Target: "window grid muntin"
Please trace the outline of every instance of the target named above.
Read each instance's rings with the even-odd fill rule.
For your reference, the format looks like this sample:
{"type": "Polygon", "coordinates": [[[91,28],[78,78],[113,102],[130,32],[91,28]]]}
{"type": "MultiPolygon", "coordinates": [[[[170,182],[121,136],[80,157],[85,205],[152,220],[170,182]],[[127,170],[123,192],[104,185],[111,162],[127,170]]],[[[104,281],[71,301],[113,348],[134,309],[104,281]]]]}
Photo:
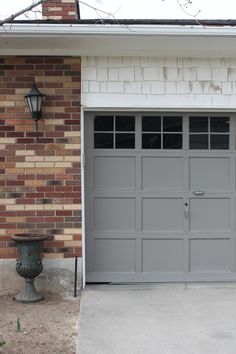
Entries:
{"type": "Polygon", "coordinates": [[[141,144],[142,149],[146,149],[171,150],[179,150],[183,149],[183,116],[177,115],[172,116],[170,115],[160,115],[154,116],[142,115],[142,123],[141,121],[142,126],[141,135],[142,133],[142,140],[141,144]],[[161,130],[159,131],[155,131],[155,132],[151,130],[149,131],[145,129],[144,131],[143,128],[143,123],[147,117],[160,118],[161,120],[161,130]],[[152,135],[155,134],[158,136],[160,135],[161,139],[161,144],[160,148],[156,147],[157,148],[149,147],[144,147],[144,140],[143,138],[147,136],[148,135],[152,135]],[[181,144],[180,142],[181,147],[176,147],[178,148],[172,147],[164,147],[165,142],[163,137],[168,135],[172,135],[179,136],[181,135],[181,144]],[[181,124],[181,130],[175,130],[171,131],[167,130],[164,129],[164,122],[165,118],[174,120],[174,118],[180,119],[181,124]]]}
{"type": "Polygon", "coordinates": [[[217,116],[211,115],[206,117],[206,115],[202,116],[204,119],[204,117],[208,119],[208,131],[206,132],[197,132],[191,131],[191,120],[202,117],[200,115],[198,116],[194,116],[190,115],[189,118],[189,149],[192,150],[229,150],[230,148],[230,117],[228,116],[217,116]],[[215,118],[219,119],[221,118],[226,119],[227,117],[229,127],[227,132],[215,132],[211,131],[211,123],[215,118]],[[191,145],[191,137],[194,136],[205,136],[207,135],[208,142],[207,144],[207,148],[205,147],[192,148],[191,145]],[[228,143],[227,147],[223,148],[212,147],[212,136],[217,136],[215,135],[224,136],[228,136],[228,143]]]}
{"type": "MultiPolygon", "coordinates": [[[[104,115],[96,115],[94,118],[93,128],[94,132],[93,137],[94,135],[93,142],[94,148],[97,149],[135,149],[135,127],[136,125],[135,116],[131,115],[125,115],[124,117],[128,118],[132,118],[134,124],[133,130],[116,130],[117,126],[116,119],[122,117],[122,115],[113,115],[113,130],[96,130],[95,123],[97,118],[99,118],[104,119],[106,116],[104,115]],[[96,138],[98,134],[108,135],[111,134],[113,135],[113,146],[111,147],[102,147],[97,144],[97,142],[96,138]],[[134,143],[130,144],[133,146],[121,147],[117,147],[118,143],[119,145],[118,137],[120,134],[127,135],[133,135],[134,143]]],[[[108,115],[107,117],[111,117],[111,115],[108,115]]]]}

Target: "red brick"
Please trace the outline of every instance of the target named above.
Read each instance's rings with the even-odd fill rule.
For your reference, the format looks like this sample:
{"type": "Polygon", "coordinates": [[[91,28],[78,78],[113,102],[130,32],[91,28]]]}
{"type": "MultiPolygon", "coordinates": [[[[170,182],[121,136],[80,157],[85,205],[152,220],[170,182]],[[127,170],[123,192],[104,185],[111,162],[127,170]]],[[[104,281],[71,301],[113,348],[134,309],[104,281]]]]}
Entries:
{"type": "MultiPolygon", "coordinates": [[[[1,176],[0,185],[2,194],[15,199],[14,203],[21,206],[39,205],[40,200],[49,202],[55,205],[77,203],[81,200],[80,181],[80,163],[73,163],[71,168],[60,168],[56,170],[45,167],[40,167],[43,162],[47,162],[46,156],[61,156],[66,163],[66,156],[79,156],[81,151],[65,149],[65,144],[74,142],[63,134],[68,131],[79,131],[80,124],[80,57],[77,64],[68,64],[67,58],[49,56],[33,57],[24,57],[14,57],[15,63],[9,62],[7,57],[0,57],[0,101],[13,101],[15,105],[7,107],[0,107],[0,137],[14,138],[15,142],[9,142],[4,149],[0,151],[0,172],[1,176]],[[16,88],[23,88],[26,94],[31,87],[32,81],[37,76],[41,77],[40,83],[35,82],[43,93],[45,88],[51,91],[44,102],[43,115],[39,123],[39,144],[35,140],[35,126],[25,101],[23,93],[20,100],[16,88]],[[47,74],[62,77],[60,82],[52,82],[47,80],[47,74]],[[66,84],[68,81],[63,82],[63,76],[67,80],[78,84],[78,88],[68,88],[66,84]],[[53,181],[60,181],[62,185],[48,185],[53,181]],[[65,124],[57,124],[58,120],[65,120],[65,124]],[[8,168],[13,169],[4,177],[8,168]],[[24,162],[29,163],[29,167],[22,165],[24,162]],[[17,107],[13,100],[17,96],[17,107]],[[52,120],[48,125],[48,119],[52,120]],[[37,186],[37,182],[43,184],[37,186]],[[28,150],[34,152],[29,154],[28,150]]],[[[74,210],[30,210],[6,211],[6,205],[0,205],[0,223],[2,228],[6,230],[5,235],[0,235],[0,258],[16,258],[16,251],[9,237],[18,229],[27,232],[41,230],[50,235],[45,247],[45,252],[63,252],[65,257],[81,256],[81,248],[71,247],[64,247],[64,241],[53,241],[53,234],[64,234],[64,228],[81,228],[81,217],[74,213],[74,210]],[[22,218],[22,222],[14,221],[15,217],[22,218]],[[66,223],[68,217],[71,217],[70,221],[66,223]]],[[[52,1],[63,6],[61,14],[67,18],[68,13],[75,5],[51,0],[47,4],[52,1]]],[[[81,235],[75,234],[72,239],[81,239],[81,235]]]]}

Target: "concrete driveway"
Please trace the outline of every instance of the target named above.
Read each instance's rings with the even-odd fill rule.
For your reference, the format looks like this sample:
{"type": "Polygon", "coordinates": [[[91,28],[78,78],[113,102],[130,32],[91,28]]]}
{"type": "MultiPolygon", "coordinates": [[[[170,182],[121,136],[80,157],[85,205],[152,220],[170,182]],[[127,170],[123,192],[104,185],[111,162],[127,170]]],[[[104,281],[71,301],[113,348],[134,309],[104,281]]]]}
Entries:
{"type": "Polygon", "coordinates": [[[77,348],[77,354],[236,354],[236,283],[199,283],[197,284],[113,285],[105,285],[87,286],[82,294],[78,343],[77,348]]]}

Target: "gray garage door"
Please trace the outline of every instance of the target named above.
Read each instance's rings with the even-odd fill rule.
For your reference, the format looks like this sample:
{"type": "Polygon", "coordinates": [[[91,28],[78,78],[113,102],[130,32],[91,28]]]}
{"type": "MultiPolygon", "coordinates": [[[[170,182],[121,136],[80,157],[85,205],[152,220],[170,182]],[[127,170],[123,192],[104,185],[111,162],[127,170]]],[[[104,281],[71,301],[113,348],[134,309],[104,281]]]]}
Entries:
{"type": "Polygon", "coordinates": [[[235,125],[233,117],[226,115],[208,114],[112,113],[95,113],[85,115],[85,177],[86,207],[86,270],[88,282],[140,282],[165,281],[236,280],[236,243],[235,230],[236,200],[235,125]]]}

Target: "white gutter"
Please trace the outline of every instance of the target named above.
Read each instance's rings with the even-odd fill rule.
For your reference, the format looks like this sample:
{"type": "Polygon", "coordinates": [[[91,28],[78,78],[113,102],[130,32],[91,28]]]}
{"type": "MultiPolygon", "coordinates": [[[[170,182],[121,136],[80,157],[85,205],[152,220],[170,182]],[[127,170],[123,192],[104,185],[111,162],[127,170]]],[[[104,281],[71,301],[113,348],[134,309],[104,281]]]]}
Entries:
{"type": "Polygon", "coordinates": [[[53,36],[89,36],[121,36],[149,37],[154,36],[189,36],[232,37],[236,36],[236,27],[210,27],[188,26],[165,26],[161,25],[157,26],[153,25],[113,25],[101,24],[97,25],[65,24],[14,24],[12,25],[6,25],[0,28],[0,32],[2,36],[13,37],[18,36],[22,37],[53,36]]]}

